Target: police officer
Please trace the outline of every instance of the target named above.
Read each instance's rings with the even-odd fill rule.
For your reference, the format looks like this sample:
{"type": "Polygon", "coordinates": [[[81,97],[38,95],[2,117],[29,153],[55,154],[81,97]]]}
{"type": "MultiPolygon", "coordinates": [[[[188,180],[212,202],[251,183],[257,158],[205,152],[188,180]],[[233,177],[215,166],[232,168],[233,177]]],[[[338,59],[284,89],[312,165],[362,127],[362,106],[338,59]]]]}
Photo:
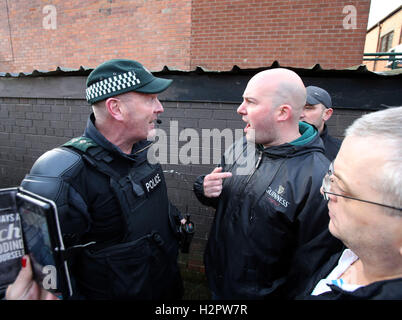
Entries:
{"type": "Polygon", "coordinates": [[[183,286],[177,262],[178,249],[177,226],[185,221],[175,207],[169,202],[163,172],[160,165],[148,163],[147,152],[152,143],[146,139],[153,136],[158,115],[164,111],[157,94],[167,89],[173,81],[155,77],[138,62],[130,60],[114,59],[101,64],[92,71],[86,81],[86,99],[92,106],[93,112],[90,116],[83,136],[71,140],[62,146],[46,152],[35,163],[30,172],[21,183],[22,187],[52,200],[57,204],[63,237],[67,247],[82,248],[74,250],[68,262],[73,280],[74,298],[95,299],[181,299],[183,286]]]}

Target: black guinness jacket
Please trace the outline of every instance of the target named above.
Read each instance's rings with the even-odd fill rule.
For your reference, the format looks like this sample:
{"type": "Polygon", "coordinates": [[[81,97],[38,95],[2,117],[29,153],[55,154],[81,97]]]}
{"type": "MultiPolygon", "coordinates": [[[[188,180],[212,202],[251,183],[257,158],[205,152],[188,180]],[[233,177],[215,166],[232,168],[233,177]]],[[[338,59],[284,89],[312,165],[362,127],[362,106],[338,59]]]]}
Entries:
{"type": "MultiPolygon", "coordinates": [[[[329,254],[321,247],[316,250],[308,246],[310,241],[327,230],[329,220],[326,203],[319,191],[323,177],[328,170],[329,162],[323,153],[324,149],[316,129],[306,123],[300,122],[300,132],[302,136],[294,142],[267,148],[257,145],[254,152],[246,153],[247,143],[245,139],[237,141],[226,151],[221,164],[223,171],[231,171],[233,176],[224,180],[222,194],[217,198],[206,198],[203,193],[203,176],[198,177],[194,185],[195,194],[202,203],[217,209],[210,233],[204,257],[207,276],[211,290],[220,298],[231,299],[293,298],[301,279],[306,279],[329,254]],[[245,170],[250,161],[253,165],[245,170]]],[[[331,237],[323,237],[322,246],[332,253],[340,244],[331,237]]]]}
{"type": "Polygon", "coordinates": [[[69,263],[74,283],[75,298],[94,299],[171,299],[180,298],[182,293],[182,284],[177,263],[178,244],[172,215],[179,215],[178,211],[169,203],[163,172],[159,164],[150,164],[147,159],[147,152],[150,144],[147,140],[136,143],[130,155],[124,154],[121,150],[104,138],[94,125],[94,119],[92,114],[83,136],[72,140],[63,146],[47,152],[36,161],[30,172],[21,183],[22,187],[55,201],[58,207],[61,228],[66,246],[94,243],[75,253],[69,263]]]}

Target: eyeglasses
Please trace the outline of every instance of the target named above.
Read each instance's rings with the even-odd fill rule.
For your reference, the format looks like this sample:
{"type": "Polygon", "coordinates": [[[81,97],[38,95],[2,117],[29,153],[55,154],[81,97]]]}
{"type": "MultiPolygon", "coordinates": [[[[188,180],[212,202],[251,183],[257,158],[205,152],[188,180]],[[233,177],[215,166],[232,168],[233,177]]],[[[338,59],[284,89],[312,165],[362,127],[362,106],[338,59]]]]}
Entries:
{"type": "Polygon", "coordinates": [[[341,197],[349,199],[363,202],[367,203],[381,206],[397,210],[402,211],[402,208],[398,208],[393,206],[386,205],[379,203],[360,199],[344,195],[337,193],[331,191],[335,191],[340,190],[333,178],[331,180],[331,177],[334,173],[334,169],[333,162],[330,163],[329,169],[326,175],[324,176],[322,184],[322,190],[324,199],[328,201],[329,200],[329,196],[327,195],[332,195],[341,197]],[[334,187],[332,190],[331,187],[331,183],[334,187]]]}

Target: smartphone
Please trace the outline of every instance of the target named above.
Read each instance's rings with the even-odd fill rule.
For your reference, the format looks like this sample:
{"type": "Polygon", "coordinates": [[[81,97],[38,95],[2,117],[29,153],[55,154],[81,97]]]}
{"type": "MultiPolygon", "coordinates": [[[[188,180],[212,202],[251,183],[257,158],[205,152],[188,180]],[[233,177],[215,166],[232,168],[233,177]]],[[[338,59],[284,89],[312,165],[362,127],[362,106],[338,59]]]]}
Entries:
{"type": "Polygon", "coordinates": [[[57,211],[57,207],[54,202],[20,188],[15,197],[16,204],[20,217],[25,251],[30,257],[34,278],[38,284],[48,291],[63,299],[70,297],[73,293],[68,266],[65,256],[65,248],[63,242],[57,211]]]}

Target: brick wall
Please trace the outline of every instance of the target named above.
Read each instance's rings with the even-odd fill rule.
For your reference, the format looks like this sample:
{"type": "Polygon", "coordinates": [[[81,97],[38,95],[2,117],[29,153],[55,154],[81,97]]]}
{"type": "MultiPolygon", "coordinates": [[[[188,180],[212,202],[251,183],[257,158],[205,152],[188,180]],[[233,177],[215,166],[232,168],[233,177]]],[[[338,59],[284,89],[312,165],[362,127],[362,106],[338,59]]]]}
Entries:
{"type": "Polygon", "coordinates": [[[58,66],[77,69],[81,66],[94,67],[105,60],[118,57],[139,60],[151,70],[159,70],[166,65],[172,69],[191,70],[198,66],[213,70],[229,70],[235,65],[245,68],[254,68],[271,65],[277,59],[281,65],[295,67],[308,67],[319,63],[325,68],[343,68],[361,64],[367,24],[370,0],[215,0],[93,0],[89,1],[69,0],[64,1],[52,0],[0,0],[0,72],[30,72],[34,70],[54,70],[58,66]],[[349,29],[345,28],[344,19],[355,13],[356,25],[349,29]],[[346,5],[353,6],[355,12],[343,11],[346,5]]]}
{"type": "Polygon", "coordinates": [[[42,70],[55,70],[57,66],[76,68],[82,66],[93,67],[106,60],[117,57],[137,59],[153,70],[160,70],[165,64],[177,69],[186,69],[189,64],[191,0],[93,0],[89,1],[71,0],[61,1],[51,0],[47,1],[37,0],[0,0],[0,34],[4,40],[0,40],[0,44],[5,43],[0,49],[0,70],[12,72],[30,72],[35,69],[42,70]],[[46,5],[52,5],[56,13],[55,18],[52,11],[46,11],[46,5]],[[52,17],[55,24],[52,30],[52,17]],[[6,2],[9,13],[7,18],[6,2]]]}
{"type": "Polygon", "coordinates": [[[0,98],[0,187],[8,187],[17,186],[23,178],[37,158],[45,151],[62,144],[72,137],[81,135],[90,109],[84,100],[39,99],[35,98],[6,98],[0,98]]]}
{"type": "Polygon", "coordinates": [[[364,45],[370,1],[359,1],[337,0],[332,1],[320,0],[306,1],[302,0],[282,1],[240,0],[236,1],[228,0],[215,1],[203,0],[193,0],[192,13],[192,21],[191,67],[202,65],[210,69],[227,70],[236,64],[242,68],[269,65],[275,60],[279,61],[281,65],[297,67],[310,67],[318,63],[325,68],[343,68],[361,63],[364,45]],[[356,10],[356,28],[345,29],[343,22],[349,11],[342,12],[347,5],[353,5],[356,10]]]}

